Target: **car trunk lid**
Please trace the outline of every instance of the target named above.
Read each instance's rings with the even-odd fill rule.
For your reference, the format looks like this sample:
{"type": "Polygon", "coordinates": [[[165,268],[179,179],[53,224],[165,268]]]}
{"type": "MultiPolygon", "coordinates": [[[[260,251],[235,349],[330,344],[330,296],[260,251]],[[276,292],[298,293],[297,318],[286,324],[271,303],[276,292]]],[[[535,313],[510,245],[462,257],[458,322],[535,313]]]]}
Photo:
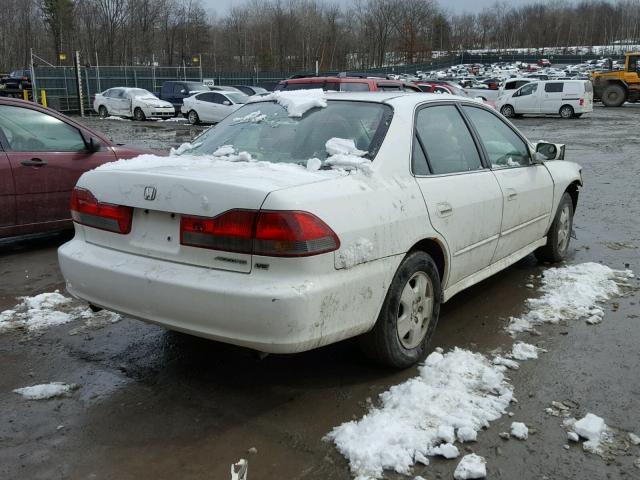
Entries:
{"type": "Polygon", "coordinates": [[[161,157],[146,155],[135,159],[116,162],[86,173],[79,181],[78,186],[88,190],[101,202],[133,207],[133,214],[131,232],[125,235],[89,228],[85,228],[85,238],[89,242],[110,248],[155,258],[206,267],[247,273],[251,271],[251,255],[180,245],[180,223],[182,216],[214,218],[227,211],[236,209],[259,210],[268,194],[273,191],[306,184],[329,180],[343,174],[335,171],[309,171],[297,165],[262,162],[232,162],[203,157],[161,157]]]}

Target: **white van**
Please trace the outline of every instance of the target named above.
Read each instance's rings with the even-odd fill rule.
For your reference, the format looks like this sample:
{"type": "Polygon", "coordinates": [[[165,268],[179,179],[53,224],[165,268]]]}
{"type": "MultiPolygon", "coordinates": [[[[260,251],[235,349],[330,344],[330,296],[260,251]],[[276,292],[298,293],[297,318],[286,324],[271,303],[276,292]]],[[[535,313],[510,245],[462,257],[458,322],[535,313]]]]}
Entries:
{"type": "Polygon", "coordinates": [[[578,118],[584,113],[593,112],[593,90],[591,82],[587,80],[550,80],[544,81],[532,82],[523,86],[511,93],[506,93],[498,98],[496,102],[496,109],[506,117],[512,117],[526,114],[559,115],[563,118],[578,118]]]}

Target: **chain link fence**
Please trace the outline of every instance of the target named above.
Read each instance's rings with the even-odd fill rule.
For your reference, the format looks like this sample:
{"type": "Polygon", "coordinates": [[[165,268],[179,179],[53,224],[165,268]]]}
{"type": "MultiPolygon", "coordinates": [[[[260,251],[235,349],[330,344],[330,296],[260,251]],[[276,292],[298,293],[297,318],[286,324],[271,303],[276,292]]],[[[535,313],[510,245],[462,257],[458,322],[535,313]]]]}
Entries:
{"type": "MultiPolygon", "coordinates": [[[[180,80],[201,82],[206,79],[211,80],[217,85],[256,85],[272,90],[280,80],[291,76],[291,72],[260,72],[256,70],[247,72],[222,72],[200,67],[107,66],[82,67],[80,69],[84,107],[86,112],[91,112],[94,95],[114,87],[131,87],[142,88],[158,94],[165,81],[180,80]]],[[[76,71],[74,67],[45,67],[39,66],[34,68],[36,93],[39,98],[43,89],[46,95],[48,106],[62,112],[76,112],[80,111],[76,71]]],[[[354,70],[349,72],[377,76],[406,73],[413,74],[417,71],[427,72],[442,69],[457,64],[511,62],[520,61],[534,64],[541,56],[533,54],[504,54],[462,54],[418,64],[388,66],[380,68],[362,69],[354,70]]],[[[557,55],[548,57],[555,64],[572,64],[581,63],[599,56],[595,55],[557,55]]],[[[336,75],[338,71],[320,72],[325,75],[336,75]]]]}

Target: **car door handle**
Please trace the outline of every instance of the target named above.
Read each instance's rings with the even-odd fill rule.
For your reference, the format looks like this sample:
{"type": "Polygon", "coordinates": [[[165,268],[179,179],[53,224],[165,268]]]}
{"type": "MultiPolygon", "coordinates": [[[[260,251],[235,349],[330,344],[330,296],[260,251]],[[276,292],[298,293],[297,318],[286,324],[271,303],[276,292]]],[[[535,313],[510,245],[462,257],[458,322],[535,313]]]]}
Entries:
{"type": "Polygon", "coordinates": [[[506,190],[507,196],[507,200],[511,201],[516,199],[518,195],[517,191],[513,189],[510,188],[506,190]]]}
{"type": "Polygon", "coordinates": [[[451,205],[449,203],[446,202],[437,204],[437,208],[439,216],[444,217],[451,215],[453,213],[453,209],[451,205]]]}
{"type": "Polygon", "coordinates": [[[22,160],[21,165],[25,166],[42,167],[47,165],[48,163],[47,161],[39,158],[33,158],[29,160],[22,160]]]}

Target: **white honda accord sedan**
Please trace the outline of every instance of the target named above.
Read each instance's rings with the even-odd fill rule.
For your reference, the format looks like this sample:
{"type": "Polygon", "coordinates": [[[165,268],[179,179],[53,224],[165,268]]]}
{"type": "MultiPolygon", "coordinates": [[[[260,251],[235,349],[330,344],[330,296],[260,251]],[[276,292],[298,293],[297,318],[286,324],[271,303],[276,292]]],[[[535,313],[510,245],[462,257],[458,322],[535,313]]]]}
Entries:
{"type": "Polygon", "coordinates": [[[452,96],[393,93],[328,93],[303,91],[274,93],[247,104],[170,157],[145,156],[105,165],[82,175],[74,192],[71,206],[76,232],[73,239],[59,248],[59,260],[69,293],[93,305],[187,333],[272,353],[297,353],[359,335],[364,352],[383,364],[405,368],[424,357],[437,322],[441,303],[532,253],[544,261],[560,261],[568,253],[573,217],[582,183],[580,166],[562,159],[565,147],[542,142],[533,144],[499,114],[476,101],[452,96]]]}

